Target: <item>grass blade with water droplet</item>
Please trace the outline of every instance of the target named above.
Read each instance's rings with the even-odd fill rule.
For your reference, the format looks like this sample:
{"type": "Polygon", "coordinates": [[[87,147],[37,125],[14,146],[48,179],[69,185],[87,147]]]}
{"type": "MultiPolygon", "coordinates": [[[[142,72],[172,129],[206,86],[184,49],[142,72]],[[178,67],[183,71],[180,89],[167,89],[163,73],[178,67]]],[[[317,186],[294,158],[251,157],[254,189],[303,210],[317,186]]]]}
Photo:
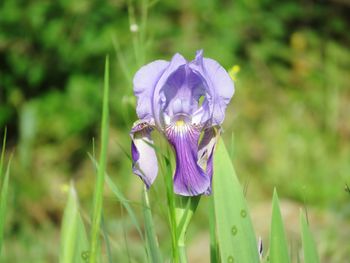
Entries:
{"type": "Polygon", "coordinates": [[[259,261],[256,239],[250,217],[244,197],[241,186],[236,176],[235,171],[223,141],[220,138],[218,144],[215,154],[214,165],[213,190],[216,222],[221,262],[241,262],[258,263],[259,261]]]}
{"type": "Polygon", "coordinates": [[[278,197],[276,189],[274,189],[272,207],[271,231],[270,234],[270,247],[269,258],[271,263],[290,263],[287,244],[285,234],[279,203],[278,197]]]}

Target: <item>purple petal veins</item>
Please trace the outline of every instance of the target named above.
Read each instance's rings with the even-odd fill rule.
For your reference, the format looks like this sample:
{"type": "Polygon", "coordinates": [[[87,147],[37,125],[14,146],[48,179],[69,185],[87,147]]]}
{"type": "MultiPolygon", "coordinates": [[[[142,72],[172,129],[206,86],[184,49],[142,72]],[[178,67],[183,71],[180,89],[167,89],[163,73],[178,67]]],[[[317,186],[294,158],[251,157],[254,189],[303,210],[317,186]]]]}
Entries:
{"type": "Polygon", "coordinates": [[[194,125],[186,124],[182,118],[167,127],[166,132],[166,136],[176,152],[176,168],[174,178],[174,189],[175,193],[185,196],[192,196],[204,193],[210,187],[210,179],[202,168],[198,164],[198,142],[200,135],[201,128],[194,125]]]}
{"type": "Polygon", "coordinates": [[[234,93],[234,85],[227,72],[214,60],[203,57],[203,51],[198,51],[194,60],[189,62],[179,54],[175,54],[170,62],[158,60],[143,66],[134,76],[134,92],[137,99],[137,114],[140,119],[134,126],[131,132],[132,143],[131,148],[133,163],[133,170],[145,183],[149,187],[154,181],[158,171],[156,155],[152,146],[153,142],[151,138],[150,133],[154,127],[164,135],[174,149],[176,160],[176,169],[174,175],[174,192],[181,195],[190,196],[211,193],[211,184],[213,172],[213,153],[220,130],[220,126],[224,120],[226,107],[234,93]],[[199,141],[202,132],[204,137],[199,141]]]}

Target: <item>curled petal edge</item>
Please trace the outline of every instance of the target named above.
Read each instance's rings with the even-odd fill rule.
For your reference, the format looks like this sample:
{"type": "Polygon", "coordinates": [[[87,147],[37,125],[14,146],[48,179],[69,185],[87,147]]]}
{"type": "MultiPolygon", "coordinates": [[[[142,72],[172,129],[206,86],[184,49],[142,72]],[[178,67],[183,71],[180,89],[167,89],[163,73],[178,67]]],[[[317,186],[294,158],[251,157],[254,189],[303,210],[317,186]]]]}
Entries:
{"type": "Polygon", "coordinates": [[[153,141],[151,137],[151,133],[153,130],[153,121],[138,121],[134,123],[134,124],[130,133],[131,140],[132,140],[131,144],[132,166],[133,173],[140,177],[145,184],[148,190],[153,183],[157,176],[158,172],[158,165],[157,160],[156,153],[153,146],[153,141]]]}
{"type": "Polygon", "coordinates": [[[205,171],[207,176],[209,177],[210,181],[209,187],[207,189],[204,193],[206,195],[210,195],[212,191],[212,187],[213,167],[213,160],[214,150],[221,133],[221,128],[217,126],[213,126],[215,127],[210,127],[204,130],[204,134],[202,139],[199,144],[198,155],[198,165],[205,171]]]}

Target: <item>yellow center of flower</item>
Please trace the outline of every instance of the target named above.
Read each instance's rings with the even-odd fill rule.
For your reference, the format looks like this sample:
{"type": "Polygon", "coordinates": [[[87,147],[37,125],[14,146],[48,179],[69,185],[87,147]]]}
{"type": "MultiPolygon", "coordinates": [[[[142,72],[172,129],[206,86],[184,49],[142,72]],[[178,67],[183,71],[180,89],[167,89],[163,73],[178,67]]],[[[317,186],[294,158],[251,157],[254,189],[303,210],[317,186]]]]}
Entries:
{"type": "Polygon", "coordinates": [[[181,120],[177,120],[175,124],[177,127],[181,127],[185,126],[185,124],[184,120],[180,119],[181,120]]]}

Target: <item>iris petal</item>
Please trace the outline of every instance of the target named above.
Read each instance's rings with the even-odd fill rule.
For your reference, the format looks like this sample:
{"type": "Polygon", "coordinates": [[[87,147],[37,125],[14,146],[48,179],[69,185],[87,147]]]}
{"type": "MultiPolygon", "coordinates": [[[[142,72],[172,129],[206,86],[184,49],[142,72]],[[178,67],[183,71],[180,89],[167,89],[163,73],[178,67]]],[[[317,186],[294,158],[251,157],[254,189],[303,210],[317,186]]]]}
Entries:
{"type": "Polygon", "coordinates": [[[157,60],[146,65],[140,68],[135,75],[133,82],[135,95],[138,99],[137,104],[137,109],[136,107],[137,114],[140,119],[147,119],[152,118],[153,114],[152,103],[152,99],[155,87],[157,84],[160,78],[168,66],[169,62],[162,60],[157,60]]]}
{"type": "Polygon", "coordinates": [[[165,97],[166,102],[164,106],[164,111],[169,115],[175,115],[179,113],[190,115],[198,109],[198,102],[200,97],[205,95],[205,87],[202,85],[204,84],[202,78],[196,74],[189,68],[188,63],[179,67],[167,80],[167,81],[161,90],[161,94],[165,97]]]}
{"type": "Polygon", "coordinates": [[[132,161],[132,166],[133,172],[141,178],[148,188],[149,188],[154,181],[157,176],[158,172],[157,157],[154,148],[152,147],[153,141],[150,134],[153,129],[150,122],[139,121],[134,124],[130,134],[132,141],[131,145],[132,161]]]}
{"type": "Polygon", "coordinates": [[[161,91],[166,83],[168,79],[172,74],[178,70],[178,68],[187,63],[183,56],[177,53],[173,57],[169,65],[163,73],[161,77],[154,88],[153,96],[152,97],[153,117],[155,121],[155,123],[158,127],[163,128],[165,127],[164,118],[164,105],[166,104],[166,100],[165,96],[161,96],[161,91]]]}
{"type": "Polygon", "coordinates": [[[185,196],[194,196],[202,194],[210,187],[210,179],[202,168],[198,164],[198,142],[200,135],[200,127],[192,125],[180,120],[167,127],[166,134],[169,141],[175,150],[176,158],[176,168],[174,178],[174,193],[185,196]]]}
{"type": "MultiPolygon", "coordinates": [[[[234,85],[232,80],[225,69],[221,67],[219,63],[212,59],[207,58],[203,58],[202,52],[201,50],[197,52],[195,60],[189,64],[190,68],[204,79],[208,87],[207,94],[205,102],[208,102],[207,108],[210,112],[210,120],[213,125],[219,125],[223,122],[225,115],[225,111],[226,107],[234,93],[234,85]]],[[[203,119],[202,121],[208,121],[203,119]]]]}
{"type": "Polygon", "coordinates": [[[213,159],[214,149],[216,145],[218,138],[220,134],[220,130],[215,127],[211,127],[204,130],[204,134],[202,139],[199,145],[198,156],[198,164],[205,170],[207,175],[210,179],[210,184],[205,194],[210,194],[211,192],[211,188],[213,172],[213,159]]]}

